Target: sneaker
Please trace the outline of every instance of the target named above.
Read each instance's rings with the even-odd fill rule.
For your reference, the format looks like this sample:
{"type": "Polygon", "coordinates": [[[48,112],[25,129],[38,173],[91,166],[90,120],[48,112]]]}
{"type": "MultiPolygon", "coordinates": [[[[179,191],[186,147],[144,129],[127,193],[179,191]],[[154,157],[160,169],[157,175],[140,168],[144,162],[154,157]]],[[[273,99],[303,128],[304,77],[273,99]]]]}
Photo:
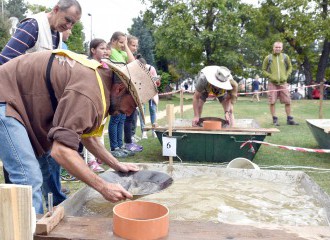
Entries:
{"type": "Polygon", "coordinates": [[[295,122],[293,119],[293,117],[289,116],[287,118],[287,124],[290,125],[299,125],[299,123],[295,122]]]}
{"type": "Polygon", "coordinates": [[[274,116],[273,117],[273,122],[274,126],[280,126],[280,124],[278,122],[278,117],[274,116]]]}
{"type": "Polygon", "coordinates": [[[130,143],[125,145],[125,149],[126,149],[133,152],[141,152],[143,149],[143,147],[134,143],[130,143]]]}
{"type": "Polygon", "coordinates": [[[153,138],[157,138],[157,133],[156,135],[155,131],[152,131],[152,136],[153,138]]]}
{"type": "Polygon", "coordinates": [[[117,147],[118,148],[116,148],[112,151],[111,152],[112,155],[117,158],[124,158],[128,157],[128,153],[126,153],[121,149],[117,147]]]}
{"type": "Polygon", "coordinates": [[[100,173],[106,171],[95,161],[97,160],[90,160],[92,161],[88,162],[88,165],[91,170],[96,173],[100,173]]]}
{"type": "Polygon", "coordinates": [[[125,153],[129,156],[134,156],[135,154],[136,153],[132,151],[127,149],[126,148],[122,146],[120,149],[121,151],[125,153]]]}
{"type": "Polygon", "coordinates": [[[132,138],[132,142],[136,143],[140,141],[141,139],[141,138],[135,135],[133,135],[132,138]]]}
{"type": "Polygon", "coordinates": [[[61,180],[66,181],[75,181],[77,180],[76,177],[72,176],[68,171],[67,173],[67,170],[63,168],[61,168],[61,170],[60,174],[61,180]]]}
{"type": "Polygon", "coordinates": [[[143,131],[142,135],[142,139],[147,139],[148,138],[147,133],[146,131],[143,131]]]}
{"type": "Polygon", "coordinates": [[[70,194],[70,189],[66,187],[62,186],[61,191],[63,193],[66,195],[70,194]]]}

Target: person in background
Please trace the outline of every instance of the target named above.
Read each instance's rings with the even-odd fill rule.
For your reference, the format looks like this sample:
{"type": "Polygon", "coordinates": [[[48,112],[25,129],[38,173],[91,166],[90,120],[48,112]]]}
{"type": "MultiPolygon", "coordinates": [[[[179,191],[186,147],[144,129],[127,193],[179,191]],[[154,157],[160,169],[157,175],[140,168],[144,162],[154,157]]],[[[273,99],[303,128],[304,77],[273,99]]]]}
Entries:
{"type": "MultiPolygon", "coordinates": [[[[93,59],[101,63],[103,68],[108,68],[108,66],[104,61],[103,63],[102,59],[106,58],[107,50],[107,44],[105,40],[97,38],[94,38],[90,43],[89,50],[89,54],[88,59],[93,59]]],[[[100,173],[106,171],[100,165],[94,155],[88,151],[87,152],[87,157],[86,155],[88,165],[91,170],[96,173],[100,173]]],[[[104,135],[102,130],[101,136],[97,138],[104,146],[104,135]]],[[[105,118],[102,123],[103,126],[106,122],[107,118],[105,118]]]]}
{"type": "Polygon", "coordinates": [[[283,47],[283,43],[278,41],[273,44],[273,53],[268,55],[263,61],[262,70],[265,77],[269,79],[268,90],[269,90],[268,95],[270,110],[272,117],[274,126],[280,126],[279,122],[275,112],[275,104],[278,98],[282,104],[285,104],[285,110],[287,117],[287,125],[299,125],[294,119],[291,115],[291,102],[290,93],[288,89],[288,85],[287,80],[290,75],[292,71],[292,66],[291,61],[288,55],[282,53],[283,47]]]}
{"type": "Polygon", "coordinates": [[[297,87],[292,94],[291,97],[292,100],[300,100],[302,97],[303,96],[299,93],[297,87]]]}
{"type": "MultiPolygon", "coordinates": [[[[81,19],[81,6],[77,0],[59,0],[50,12],[41,12],[22,20],[13,35],[5,46],[0,54],[0,65],[4,64],[9,61],[23,54],[55,49],[62,47],[62,32],[72,28],[75,23],[81,19]]],[[[46,201],[46,206],[48,203],[48,193],[53,192],[53,202],[55,206],[59,204],[66,199],[66,195],[61,191],[60,170],[60,165],[47,152],[42,157],[39,162],[43,175],[43,183],[42,188],[44,197],[46,201]]],[[[12,183],[11,179],[13,176],[8,175],[4,167],[5,183],[12,183]]]]}
{"type": "Polygon", "coordinates": [[[312,94],[312,98],[315,99],[320,99],[320,91],[318,86],[314,87],[313,86],[312,94]]]}
{"type": "Polygon", "coordinates": [[[255,78],[252,83],[252,90],[253,94],[251,100],[252,103],[254,99],[255,97],[258,103],[259,101],[260,103],[259,94],[259,88],[260,84],[259,79],[259,75],[256,75],[255,78]]]}
{"type": "Polygon", "coordinates": [[[193,101],[194,117],[192,121],[192,126],[198,126],[201,118],[203,106],[209,94],[214,94],[223,108],[226,120],[230,126],[234,126],[234,111],[233,104],[237,101],[238,84],[233,78],[229,69],[223,66],[207,66],[201,70],[197,78],[196,89],[193,97],[193,101]]]}
{"type": "Polygon", "coordinates": [[[106,59],[110,59],[111,53],[111,44],[109,43],[107,43],[106,48],[106,53],[104,55],[105,60],[106,59]]]}
{"type": "MultiPolygon", "coordinates": [[[[124,148],[123,143],[123,132],[124,124],[126,117],[126,115],[122,113],[119,113],[110,117],[109,125],[108,130],[109,134],[110,144],[111,151],[114,156],[118,158],[124,158],[128,156],[128,155],[124,148]]],[[[135,59],[127,44],[127,36],[123,33],[118,31],[114,32],[110,40],[111,48],[111,53],[110,60],[125,65],[135,60],[135,59]]]]}
{"type": "MultiPolygon", "coordinates": [[[[136,140],[132,137],[135,135],[136,123],[136,118],[138,110],[136,109],[130,116],[126,116],[125,122],[124,125],[124,135],[125,149],[126,149],[133,152],[141,152],[144,148],[140,145],[136,144],[132,139],[136,140]]],[[[127,37],[127,43],[128,47],[133,55],[137,53],[138,47],[138,38],[134,36],[130,35],[128,36],[127,37]]]]}
{"type": "MultiPolygon", "coordinates": [[[[149,105],[150,120],[153,128],[156,127],[157,123],[156,124],[157,118],[157,114],[156,116],[157,110],[157,106],[159,102],[159,97],[157,93],[153,98],[148,101],[149,105]]],[[[145,59],[140,56],[140,57],[137,58],[143,63],[144,63],[157,87],[159,87],[161,78],[157,74],[157,72],[155,68],[147,63],[145,59]]],[[[141,115],[140,114],[140,119],[142,135],[142,139],[146,139],[148,138],[147,133],[147,131],[144,131],[145,123],[141,117],[141,115]]],[[[157,136],[154,129],[152,131],[152,137],[156,138],[157,136]]],[[[146,110],[145,104],[144,103],[143,107],[144,113],[146,110]]]]}
{"type": "Polygon", "coordinates": [[[184,83],[184,87],[187,92],[189,86],[187,81],[184,83]]]}
{"type": "Polygon", "coordinates": [[[60,0],[50,12],[41,12],[34,15],[21,21],[14,34],[5,46],[0,54],[0,65],[20,55],[33,52],[61,48],[62,44],[62,32],[72,28],[75,23],[80,20],[81,14],[81,6],[77,0],[60,0]]]}

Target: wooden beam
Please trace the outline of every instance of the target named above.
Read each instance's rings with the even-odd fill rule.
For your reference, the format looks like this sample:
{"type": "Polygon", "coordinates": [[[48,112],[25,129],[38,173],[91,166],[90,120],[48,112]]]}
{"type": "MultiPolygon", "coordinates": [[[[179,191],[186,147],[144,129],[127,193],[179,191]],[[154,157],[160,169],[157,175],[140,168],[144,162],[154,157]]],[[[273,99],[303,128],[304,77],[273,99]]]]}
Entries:
{"type": "MultiPolygon", "coordinates": [[[[180,221],[170,220],[169,235],[164,239],[169,240],[176,240],[181,239],[188,240],[213,239],[211,240],[226,239],[256,239],[260,240],[269,239],[294,240],[311,239],[307,238],[299,237],[297,233],[304,233],[309,232],[311,236],[321,236],[327,239],[330,237],[329,228],[328,226],[291,226],[287,229],[283,229],[284,227],[279,226],[278,229],[271,229],[275,226],[260,225],[256,224],[256,226],[247,225],[243,225],[220,223],[196,221],[180,221]]],[[[89,217],[78,217],[66,216],[60,223],[49,235],[35,235],[34,240],[66,240],[79,239],[83,240],[92,239],[100,239],[123,240],[112,232],[113,226],[112,218],[99,217],[95,216],[89,217]]]]}
{"type": "Polygon", "coordinates": [[[183,89],[181,89],[180,92],[180,118],[183,119],[183,89]]]}
{"type": "MultiPolygon", "coordinates": [[[[168,128],[169,136],[172,136],[172,130],[174,122],[174,104],[167,104],[166,107],[167,118],[168,128]]],[[[173,164],[173,157],[171,156],[169,156],[169,165],[172,166],[173,164]]]]}
{"type": "MultiPolygon", "coordinates": [[[[218,133],[225,132],[255,132],[272,133],[276,133],[280,132],[280,130],[276,128],[223,128],[220,130],[205,130],[204,128],[200,127],[174,127],[173,126],[172,131],[184,131],[184,130],[188,131],[192,131],[205,132],[205,133],[210,132],[220,132],[218,133]]],[[[146,130],[153,130],[164,131],[168,129],[165,127],[157,127],[153,128],[145,127],[146,130]]]]}
{"type": "Polygon", "coordinates": [[[36,223],[32,223],[32,205],[32,187],[30,186],[10,184],[0,184],[0,239],[23,240],[33,240],[33,225],[36,223]]]}
{"type": "Polygon", "coordinates": [[[36,234],[41,235],[48,235],[58,224],[63,218],[64,216],[64,207],[60,206],[57,206],[54,211],[52,215],[51,216],[49,212],[43,216],[40,220],[38,220],[36,227],[36,234]]]}

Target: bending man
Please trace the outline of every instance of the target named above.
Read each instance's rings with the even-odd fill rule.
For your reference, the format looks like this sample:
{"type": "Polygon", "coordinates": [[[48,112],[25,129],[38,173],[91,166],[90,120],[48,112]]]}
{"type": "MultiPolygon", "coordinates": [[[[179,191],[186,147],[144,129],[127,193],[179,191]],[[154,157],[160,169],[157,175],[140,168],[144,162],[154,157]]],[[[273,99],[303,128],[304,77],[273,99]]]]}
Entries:
{"type": "Polygon", "coordinates": [[[103,68],[101,64],[94,60],[88,60],[85,56],[62,50],[53,50],[28,54],[16,58],[1,66],[0,67],[0,136],[0,157],[9,174],[10,181],[15,184],[31,185],[33,190],[33,204],[38,214],[43,212],[41,188],[43,179],[40,167],[47,160],[48,153],[62,166],[73,175],[101,193],[105,199],[114,202],[133,197],[132,195],[119,185],[106,182],[90,170],[77,151],[80,140],[92,154],[115,170],[125,172],[138,170],[137,165],[121,163],[109,153],[96,137],[103,131],[102,121],[108,114],[115,115],[120,113],[131,114],[137,106],[141,109],[141,105],[156,94],[156,87],[143,65],[137,61],[125,66],[118,66],[108,62],[109,69],[103,68]]]}
{"type": "Polygon", "coordinates": [[[192,122],[192,126],[198,126],[202,112],[203,106],[209,94],[212,94],[216,96],[222,106],[224,111],[225,117],[230,126],[234,126],[234,119],[233,104],[237,98],[237,91],[238,89],[236,81],[233,78],[228,68],[221,66],[207,66],[201,70],[197,78],[197,82],[195,86],[196,90],[193,97],[193,101],[194,117],[192,122]]]}

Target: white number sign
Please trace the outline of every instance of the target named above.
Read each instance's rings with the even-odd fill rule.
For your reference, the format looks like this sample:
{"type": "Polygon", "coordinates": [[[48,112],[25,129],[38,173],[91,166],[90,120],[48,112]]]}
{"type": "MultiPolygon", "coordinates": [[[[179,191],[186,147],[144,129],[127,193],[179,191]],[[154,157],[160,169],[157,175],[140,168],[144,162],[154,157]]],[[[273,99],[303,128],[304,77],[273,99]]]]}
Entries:
{"type": "Polygon", "coordinates": [[[174,157],[177,156],[176,152],[177,144],[177,140],[176,138],[162,137],[163,147],[163,156],[170,156],[174,157]]]}

